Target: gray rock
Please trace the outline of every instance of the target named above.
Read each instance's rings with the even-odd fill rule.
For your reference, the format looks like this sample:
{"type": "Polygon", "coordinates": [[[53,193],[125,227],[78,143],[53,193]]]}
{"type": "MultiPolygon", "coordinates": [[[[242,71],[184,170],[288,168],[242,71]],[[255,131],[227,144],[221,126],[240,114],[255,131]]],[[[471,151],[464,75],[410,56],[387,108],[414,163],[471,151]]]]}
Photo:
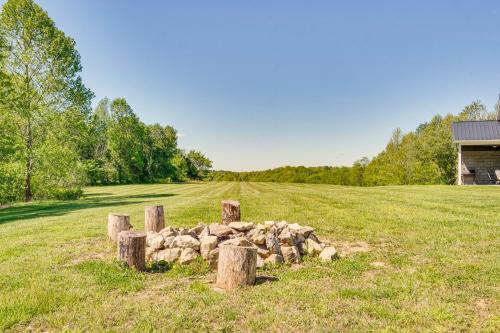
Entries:
{"type": "Polygon", "coordinates": [[[149,261],[152,260],[153,256],[156,252],[155,250],[150,247],[146,247],[145,252],[145,259],[147,263],[149,261]]]}
{"type": "Polygon", "coordinates": [[[189,234],[194,235],[192,234],[198,235],[202,232],[205,227],[206,226],[202,224],[198,224],[198,225],[194,227],[189,229],[188,232],[189,234]]]}
{"type": "Polygon", "coordinates": [[[191,248],[195,250],[199,250],[200,246],[200,242],[196,239],[190,235],[180,235],[175,237],[172,247],[187,248],[191,248]]]}
{"type": "Polygon", "coordinates": [[[165,237],[173,236],[177,236],[178,234],[177,230],[176,230],[171,226],[167,226],[159,232],[159,233],[165,237]]]}
{"type": "Polygon", "coordinates": [[[227,245],[240,246],[252,246],[252,243],[245,238],[243,237],[237,237],[239,238],[234,238],[224,241],[219,244],[219,247],[227,245]]]}
{"type": "Polygon", "coordinates": [[[321,253],[319,254],[319,258],[323,261],[330,261],[335,260],[338,256],[338,255],[335,248],[333,247],[325,247],[321,253]]]}
{"type": "Polygon", "coordinates": [[[182,249],[178,248],[171,248],[169,249],[165,249],[158,252],[154,255],[153,256],[153,260],[158,261],[174,262],[179,259],[182,249]]]}
{"type": "Polygon", "coordinates": [[[323,250],[325,246],[324,245],[317,242],[311,238],[308,238],[305,243],[306,244],[307,252],[310,255],[316,256],[320,254],[323,250]]]}
{"type": "Polygon", "coordinates": [[[276,224],[276,222],[274,221],[264,221],[264,226],[268,229],[276,224]]]}
{"type": "Polygon", "coordinates": [[[284,263],[284,257],[278,254],[271,254],[269,257],[264,260],[265,264],[276,265],[276,264],[280,264],[284,263]]]}
{"type": "Polygon", "coordinates": [[[215,249],[209,252],[207,260],[208,263],[211,268],[211,269],[216,270],[218,265],[219,248],[215,248],[215,249]]]}
{"type": "Polygon", "coordinates": [[[266,246],[268,250],[269,250],[271,254],[281,254],[280,246],[279,241],[272,233],[268,233],[266,236],[266,246]]]}
{"type": "Polygon", "coordinates": [[[220,238],[226,236],[227,236],[233,232],[233,228],[232,230],[229,226],[214,223],[209,226],[209,229],[210,235],[214,235],[220,238]]]}
{"type": "Polygon", "coordinates": [[[182,264],[186,264],[190,263],[196,259],[199,255],[199,253],[192,248],[184,248],[181,253],[179,259],[179,263],[182,264]]]}
{"type": "Polygon", "coordinates": [[[322,243],[321,242],[314,233],[311,233],[307,238],[307,239],[311,239],[318,243],[322,243]]]}
{"type": "Polygon", "coordinates": [[[263,258],[259,256],[257,256],[256,265],[257,268],[261,268],[265,266],[265,262],[263,258]]]}
{"type": "Polygon", "coordinates": [[[255,245],[253,246],[257,249],[257,253],[259,257],[265,258],[269,257],[271,253],[270,252],[266,247],[265,245],[255,245]]]}
{"type": "Polygon", "coordinates": [[[167,248],[172,248],[174,244],[174,241],[176,236],[167,236],[169,237],[164,237],[165,242],[164,243],[164,247],[167,248]]]}
{"type": "Polygon", "coordinates": [[[278,222],[276,225],[277,229],[281,232],[281,230],[283,230],[286,226],[287,228],[288,223],[285,221],[280,221],[282,222],[278,222]]]}
{"type": "Polygon", "coordinates": [[[282,244],[284,244],[290,246],[294,246],[295,243],[294,238],[292,234],[288,228],[284,228],[279,235],[278,238],[282,244]]]}
{"type": "Polygon", "coordinates": [[[231,228],[241,232],[247,231],[254,228],[254,223],[250,222],[232,222],[227,225],[231,228]]]}
{"type": "Polygon", "coordinates": [[[201,238],[200,245],[200,250],[201,254],[204,259],[208,259],[209,253],[217,247],[217,238],[218,237],[209,235],[210,236],[205,236],[201,238]]]}
{"type": "Polygon", "coordinates": [[[252,239],[252,242],[258,245],[262,245],[266,244],[266,236],[263,234],[259,234],[252,236],[251,241],[252,239]]]}
{"type": "Polygon", "coordinates": [[[161,234],[157,233],[148,233],[147,235],[146,242],[147,246],[151,248],[156,251],[157,250],[159,250],[163,248],[165,241],[164,237],[161,234]]]}
{"type": "Polygon", "coordinates": [[[210,232],[208,226],[204,226],[203,230],[202,230],[198,236],[200,240],[203,237],[211,235],[210,234],[210,232]]]}
{"type": "Polygon", "coordinates": [[[300,263],[300,254],[296,246],[282,246],[281,249],[282,255],[286,263],[300,263]]]}

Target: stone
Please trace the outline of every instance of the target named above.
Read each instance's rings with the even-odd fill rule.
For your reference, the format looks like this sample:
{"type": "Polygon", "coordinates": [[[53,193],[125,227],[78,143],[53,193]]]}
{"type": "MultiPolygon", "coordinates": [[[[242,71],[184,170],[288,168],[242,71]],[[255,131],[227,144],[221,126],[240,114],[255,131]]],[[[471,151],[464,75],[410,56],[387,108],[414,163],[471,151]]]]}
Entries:
{"type": "Polygon", "coordinates": [[[325,246],[321,244],[310,238],[308,238],[305,242],[308,255],[314,255],[312,256],[318,255],[323,251],[324,247],[325,246]]]}
{"type": "Polygon", "coordinates": [[[266,236],[266,246],[269,251],[273,254],[279,254],[281,253],[279,241],[272,233],[268,233],[266,236]]]}
{"type": "Polygon", "coordinates": [[[205,236],[201,238],[200,245],[200,250],[201,254],[204,259],[208,259],[209,253],[217,247],[217,238],[218,237],[209,235],[210,236],[205,236]]]}
{"type": "Polygon", "coordinates": [[[323,261],[331,261],[337,258],[338,256],[338,255],[335,248],[333,247],[325,247],[321,253],[319,254],[319,258],[323,261]]]}
{"type": "Polygon", "coordinates": [[[257,224],[254,229],[260,232],[261,233],[265,233],[265,232],[267,229],[265,225],[261,224],[257,224]]]}
{"type": "Polygon", "coordinates": [[[246,235],[242,232],[236,232],[231,234],[230,233],[229,238],[240,238],[245,236],[246,235]]]}
{"type": "Polygon", "coordinates": [[[296,246],[282,246],[281,249],[282,255],[286,263],[300,263],[300,254],[296,246]]]}
{"type": "Polygon", "coordinates": [[[189,234],[194,235],[192,234],[198,235],[202,232],[205,227],[206,226],[202,224],[198,224],[198,225],[194,227],[189,229],[188,232],[189,234]]]}
{"type": "Polygon", "coordinates": [[[269,257],[264,260],[265,264],[276,265],[276,264],[280,264],[284,263],[284,257],[278,254],[271,254],[269,257]]]}
{"type": "Polygon", "coordinates": [[[321,242],[314,233],[311,233],[307,238],[307,239],[311,239],[315,241],[315,242],[320,244],[321,242]]]}
{"type": "Polygon", "coordinates": [[[257,253],[259,257],[265,258],[269,257],[270,253],[271,254],[269,250],[264,245],[259,246],[255,245],[253,246],[257,248],[257,253]]]}
{"type": "Polygon", "coordinates": [[[314,230],[313,228],[308,226],[303,226],[305,227],[300,228],[298,232],[301,235],[306,238],[308,238],[310,234],[311,234],[315,231],[314,230]]]}
{"type": "Polygon", "coordinates": [[[257,268],[261,268],[265,266],[265,262],[263,258],[258,255],[257,254],[256,266],[257,268]]]}
{"type": "Polygon", "coordinates": [[[190,233],[189,234],[189,229],[184,228],[180,228],[178,231],[178,235],[189,235],[190,233]]]}
{"type": "Polygon", "coordinates": [[[209,236],[210,234],[210,232],[208,226],[204,226],[203,230],[199,233],[198,237],[201,239],[202,237],[209,236]]]}
{"type": "Polygon", "coordinates": [[[200,246],[200,242],[196,239],[190,235],[180,235],[175,237],[172,247],[186,248],[190,248],[195,250],[199,250],[200,246]]]}
{"type": "Polygon", "coordinates": [[[156,252],[156,250],[155,250],[150,247],[146,247],[145,252],[145,259],[147,263],[148,261],[152,260],[153,256],[156,252]]]}
{"type": "Polygon", "coordinates": [[[279,235],[278,238],[282,244],[285,244],[289,246],[294,246],[295,243],[294,238],[288,228],[284,228],[279,235]]]}
{"type": "Polygon", "coordinates": [[[298,249],[300,254],[303,255],[307,253],[307,250],[305,244],[305,239],[303,235],[299,234],[298,233],[295,237],[294,242],[295,240],[295,245],[298,249]]]}
{"type": "Polygon", "coordinates": [[[254,223],[250,222],[232,222],[228,224],[229,227],[238,231],[242,232],[247,231],[253,228],[254,227],[254,223]]]}
{"type": "Polygon", "coordinates": [[[208,255],[206,260],[207,260],[210,267],[214,270],[216,270],[217,269],[219,252],[219,248],[215,248],[214,250],[210,251],[208,255]]]}
{"type": "Polygon", "coordinates": [[[210,235],[214,235],[220,238],[222,237],[227,236],[233,232],[233,229],[226,225],[218,224],[214,223],[209,226],[209,229],[210,235]]]}
{"type": "Polygon", "coordinates": [[[252,243],[245,238],[243,237],[237,237],[239,238],[234,238],[224,241],[219,244],[219,247],[226,245],[241,246],[252,246],[252,243]]]}
{"type": "Polygon", "coordinates": [[[278,222],[276,225],[277,229],[280,231],[286,227],[287,227],[288,223],[285,221],[280,221],[282,222],[278,222]]]}
{"type": "Polygon", "coordinates": [[[159,233],[155,233],[151,234],[148,232],[146,239],[146,243],[148,247],[153,249],[154,250],[159,250],[163,248],[165,241],[164,237],[160,234],[159,233]]]}
{"type": "Polygon", "coordinates": [[[266,242],[266,236],[263,234],[257,234],[259,235],[254,235],[251,239],[254,244],[260,245],[264,245],[266,242]]]}
{"type": "Polygon", "coordinates": [[[164,248],[172,248],[174,244],[174,239],[175,241],[176,236],[167,236],[169,237],[164,237],[164,248]]]}
{"type": "Polygon", "coordinates": [[[298,233],[298,231],[302,228],[298,223],[294,223],[292,224],[288,224],[288,228],[291,232],[298,233]]]}
{"type": "Polygon", "coordinates": [[[181,253],[179,259],[179,263],[182,264],[187,264],[193,262],[199,255],[197,251],[196,251],[192,248],[184,248],[181,253]]]}
{"type": "Polygon", "coordinates": [[[177,232],[173,227],[169,226],[159,231],[159,232],[162,236],[166,237],[173,236],[177,236],[177,232]]]}
{"type": "Polygon", "coordinates": [[[264,221],[264,226],[268,229],[276,224],[276,222],[274,221],[264,221]]]}
{"type": "Polygon", "coordinates": [[[171,248],[169,249],[165,249],[160,251],[153,255],[153,258],[155,261],[159,261],[174,262],[179,259],[180,255],[181,255],[182,249],[178,248],[171,248]]]}

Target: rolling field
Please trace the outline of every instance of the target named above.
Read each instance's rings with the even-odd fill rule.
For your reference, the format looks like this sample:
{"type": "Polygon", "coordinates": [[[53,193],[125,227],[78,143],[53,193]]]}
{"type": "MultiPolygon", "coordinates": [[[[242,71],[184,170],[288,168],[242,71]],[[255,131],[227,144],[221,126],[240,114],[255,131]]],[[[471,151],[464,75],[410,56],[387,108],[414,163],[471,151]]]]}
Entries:
{"type": "Polygon", "coordinates": [[[204,184],[134,185],[86,188],[85,197],[76,201],[20,204],[0,210],[0,331],[199,331],[247,331],[322,332],[343,331],[498,332],[500,328],[499,304],[500,278],[500,187],[406,186],[363,188],[321,185],[256,183],[208,183],[204,184]],[[106,240],[107,214],[111,212],[129,213],[135,229],[143,230],[144,205],[164,204],[167,225],[188,226],[220,220],[220,200],[229,198],[240,200],[243,221],[285,220],[315,227],[320,239],[333,243],[344,257],[329,264],[308,258],[300,267],[275,267],[258,271],[259,283],[255,286],[226,293],[214,291],[211,286],[215,276],[201,261],[186,267],[176,267],[166,272],[137,273],[123,268],[114,261],[116,248],[106,240]]]}

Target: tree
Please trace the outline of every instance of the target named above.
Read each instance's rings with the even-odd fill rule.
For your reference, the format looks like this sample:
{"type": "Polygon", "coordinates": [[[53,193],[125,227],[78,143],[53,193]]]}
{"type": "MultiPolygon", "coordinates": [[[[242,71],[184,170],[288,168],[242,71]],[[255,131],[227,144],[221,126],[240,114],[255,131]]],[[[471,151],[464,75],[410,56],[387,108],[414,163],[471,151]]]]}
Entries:
{"type": "Polygon", "coordinates": [[[464,108],[458,116],[458,120],[467,120],[472,121],[483,120],[494,119],[495,115],[488,113],[486,106],[477,99],[470,104],[464,107],[464,108]]]}
{"type": "Polygon", "coordinates": [[[186,157],[188,164],[188,176],[193,179],[197,179],[201,180],[207,178],[208,172],[212,166],[212,162],[207,158],[200,152],[195,150],[190,150],[186,157]]]}
{"type": "Polygon", "coordinates": [[[111,158],[111,162],[114,166],[117,173],[117,181],[120,183],[125,183],[144,182],[146,179],[145,174],[146,161],[144,151],[144,144],[146,136],[146,132],[144,124],[140,121],[124,98],[118,98],[113,100],[110,107],[111,115],[108,131],[108,144],[111,158]]]}
{"type": "Polygon", "coordinates": [[[31,0],[8,0],[3,6],[0,16],[0,34],[4,40],[0,46],[0,58],[4,59],[1,64],[0,86],[9,85],[7,107],[9,120],[15,127],[16,134],[23,142],[21,159],[24,165],[24,200],[29,201],[33,199],[32,179],[38,168],[43,165],[44,154],[53,147],[48,147],[50,134],[49,124],[54,112],[64,113],[71,110],[84,115],[90,110],[90,103],[93,93],[83,85],[81,78],[78,74],[82,69],[79,55],[75,48],[75,41],[56,28],[54,23],[42,9],[31,0]]]}

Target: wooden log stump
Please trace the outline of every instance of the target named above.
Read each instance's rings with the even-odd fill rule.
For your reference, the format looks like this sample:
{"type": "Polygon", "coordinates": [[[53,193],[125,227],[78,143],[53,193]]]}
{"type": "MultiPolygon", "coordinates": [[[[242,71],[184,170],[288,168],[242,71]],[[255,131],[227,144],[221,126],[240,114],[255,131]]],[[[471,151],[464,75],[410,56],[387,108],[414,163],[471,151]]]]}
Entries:
{"type": "Polygon", "coordinates": [[[145,208],[145,232],[151,231],[158,232],[162,230],[165,226],[164,211],[163,206],[149,206],[145,208]]]}
{"type": "Polygon", "coordinates": [[[117,258],[129,266],[134,268],[140,271],[144,271],[146,267],[145,262],[146,234],[143,232],[129,231],[123,231],[119,233],[118,240],[118,253],[117,258]]]}
{"type": "Polygon", "coordinates": [[[226,225],[232,222],[234,222],[241,221],[240,208],[240,204],[238,201],[232,200],[225,200],[223,201],[222,202],[222,224],[226,225]]]}
{"type": "Polygon", "coordinates": [[[250,285],[254,285],[256,276],[257,249],[252,247],[247,247],[227,245],[220,246],[219,254],[216,287],[224,289],[233,289],[239,286],[250,285]]]}
{"type": "Polygon", "coordinates": [[[118,234],[122,231],[126,231],[131,229],[132,227],[130,223],[130,218],[128,214],[109,214],[108,217],[108,238],[116,242],[118,239],[118,234]]]}

